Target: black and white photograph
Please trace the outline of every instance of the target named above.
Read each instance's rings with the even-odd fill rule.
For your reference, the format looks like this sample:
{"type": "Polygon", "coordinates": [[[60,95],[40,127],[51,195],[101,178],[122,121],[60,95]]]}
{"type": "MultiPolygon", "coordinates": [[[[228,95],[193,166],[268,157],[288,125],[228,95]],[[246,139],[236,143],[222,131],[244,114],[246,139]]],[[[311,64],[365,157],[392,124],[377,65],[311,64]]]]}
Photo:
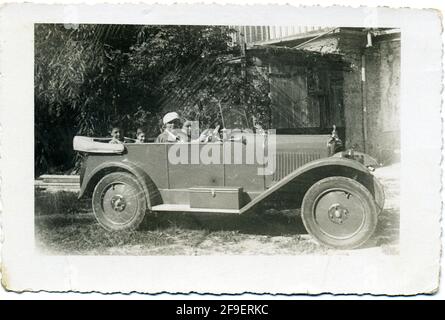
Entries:
{"type": "Polygon", "coordinates": [[[431,293],[437,288],[440,250],[440,78],[440,27],[437,11],[381,8],[308,8],[269,6],[202,6],[123,5],[76,6],[22,5],[4,9],[2,65],[2,128],[7,151],[2,157],[4,246],[2,264],[7,276],[1,281],[10,290],[39,290],[117,292],[223,292],[403,294],[431,293]],[[32,272],[22,265],[25,258],[35,263],[32,272]],[[429,27],[428,38],[419,33],[429,27]],[[23,21],[13,20],[23,11],[23,21]],[[55,275],[46,283],[45,274],[55,275]]]}
{"type": "Polygon", "coordinates": [[[49,253],[60,254],[181,255],[235,254],[300,254],[327,253],[337,249],[380,250],[387,254],[397,254],[399,233],[399,153],[400,30],[395,28],[327,28],[308,26],[245,26],[50,24],[35,24],[35,171],[36,175],[35,214],[37,244],[49,253]],[[256,169],[267,165],[255,160],[259,152],[276,164],[267,174],[259,175],[256,169]],[[198,161],[174,162],[172,148],[184,143],[174,155],[196,157],[198,161]],[[262,138],[267,146],[263,150],[256,141],[262,138]]]}

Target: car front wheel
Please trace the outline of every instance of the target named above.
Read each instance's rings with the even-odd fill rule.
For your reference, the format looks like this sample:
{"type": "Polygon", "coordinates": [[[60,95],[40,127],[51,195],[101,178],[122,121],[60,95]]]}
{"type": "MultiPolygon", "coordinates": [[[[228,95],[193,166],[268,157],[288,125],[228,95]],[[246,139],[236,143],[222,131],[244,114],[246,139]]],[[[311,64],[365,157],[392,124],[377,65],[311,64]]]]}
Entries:
{"type": "Polygon", "coordinates": [[[130,229],[128,230],[136,229],[140,224],[144,218],[147,206],[145,195],[136,177],[129,173],[123,172],[113,172],[105,176],[99,181],[94,190],[92,200],[92,204],[95,217],[101,226],[110,231],[123,230],[130,229]]]}
{"type": "Polygon", "coordinates": [[[375,231],[377,220],[377,209],[373,197],[367,188],[355,180],[345,177],[330,177],[321,180],[314,184],[306,193],[303,200],[302,209],[302,220],[307,230],[316,240],[325,245],[339,249],[350,249],[359,247],[367,241],[375,231]]]}

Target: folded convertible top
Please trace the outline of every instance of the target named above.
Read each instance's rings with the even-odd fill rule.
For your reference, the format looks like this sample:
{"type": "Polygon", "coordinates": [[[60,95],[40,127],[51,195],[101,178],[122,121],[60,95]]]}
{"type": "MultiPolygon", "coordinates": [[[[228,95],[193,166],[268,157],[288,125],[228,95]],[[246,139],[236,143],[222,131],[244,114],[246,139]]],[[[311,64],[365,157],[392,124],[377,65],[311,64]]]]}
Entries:
{"type": "Polygon", "coordinates": [[[73,140],[73,149],[77,151],[92,153],[105,153],[109,154],[116,153],[123,153],[125,148],[124,144],[116,144],[106,143],[111,139],[105,139],[95,138],[80,136],[75,136],[73,140]],[[102,140],[104,142],[99,142],[102,140]]]}

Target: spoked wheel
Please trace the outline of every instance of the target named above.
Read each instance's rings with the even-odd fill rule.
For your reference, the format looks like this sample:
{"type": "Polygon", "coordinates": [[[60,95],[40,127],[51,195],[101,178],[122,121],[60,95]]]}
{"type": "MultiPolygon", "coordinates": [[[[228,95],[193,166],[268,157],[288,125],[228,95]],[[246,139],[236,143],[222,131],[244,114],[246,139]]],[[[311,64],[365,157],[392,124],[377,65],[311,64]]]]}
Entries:
{"type": "Polygon", "coordinates": [[[302,211],[302,216],[303,222],[308,232],[321,243],[339,249],[350,249],[358,247],[365,243],[371,236],[374,232],[377,222],[377,209],[372,195],[367,188],[358,182],[352,179],[344,177],[330,177],[319,181],[312,186],[307,192],[303,200],[302,211]]]}
{"type": "Polygon", "coordinates": [[[146,201],[144,193],[137,179],[131,174],[123,172],[114,172],[102,178],[95,187],[92,200],[94,213],[97,220],[105,229],[113,231],[116,230],[135,229],[139,226],[143,219],[146,211],[146,201]]]}

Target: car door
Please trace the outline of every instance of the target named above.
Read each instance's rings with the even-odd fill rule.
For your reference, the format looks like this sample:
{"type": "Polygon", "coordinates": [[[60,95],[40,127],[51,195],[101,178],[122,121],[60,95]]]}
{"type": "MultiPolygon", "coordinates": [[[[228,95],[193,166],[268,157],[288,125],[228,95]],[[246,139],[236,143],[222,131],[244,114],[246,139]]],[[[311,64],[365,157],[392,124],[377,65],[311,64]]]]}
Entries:
{"type": "Polygon", "coordinates": [[[225,186],[225,180],[223,158],[223,142],[217,142],[203,143],[194,142],[190,143],[184,143],[168,144],[167,151],[168,189],[185,189],[198,186],[225,186]]]}
{"type": "Polygon", "coordinates": [[[261,174],[261,168],[264,168],[264,164],[261,160],[261,155],[264,155],[266,151],[264,142],[257,139],[258,136],[253,134],[243,134],[242,139],[234,141],[228,141],[224,143],[224,160],[225,164],[224,171],[226,186],[230,186],[243,187],[244,191],[262,191],[265,187],[264,175],[261,174]]]}

